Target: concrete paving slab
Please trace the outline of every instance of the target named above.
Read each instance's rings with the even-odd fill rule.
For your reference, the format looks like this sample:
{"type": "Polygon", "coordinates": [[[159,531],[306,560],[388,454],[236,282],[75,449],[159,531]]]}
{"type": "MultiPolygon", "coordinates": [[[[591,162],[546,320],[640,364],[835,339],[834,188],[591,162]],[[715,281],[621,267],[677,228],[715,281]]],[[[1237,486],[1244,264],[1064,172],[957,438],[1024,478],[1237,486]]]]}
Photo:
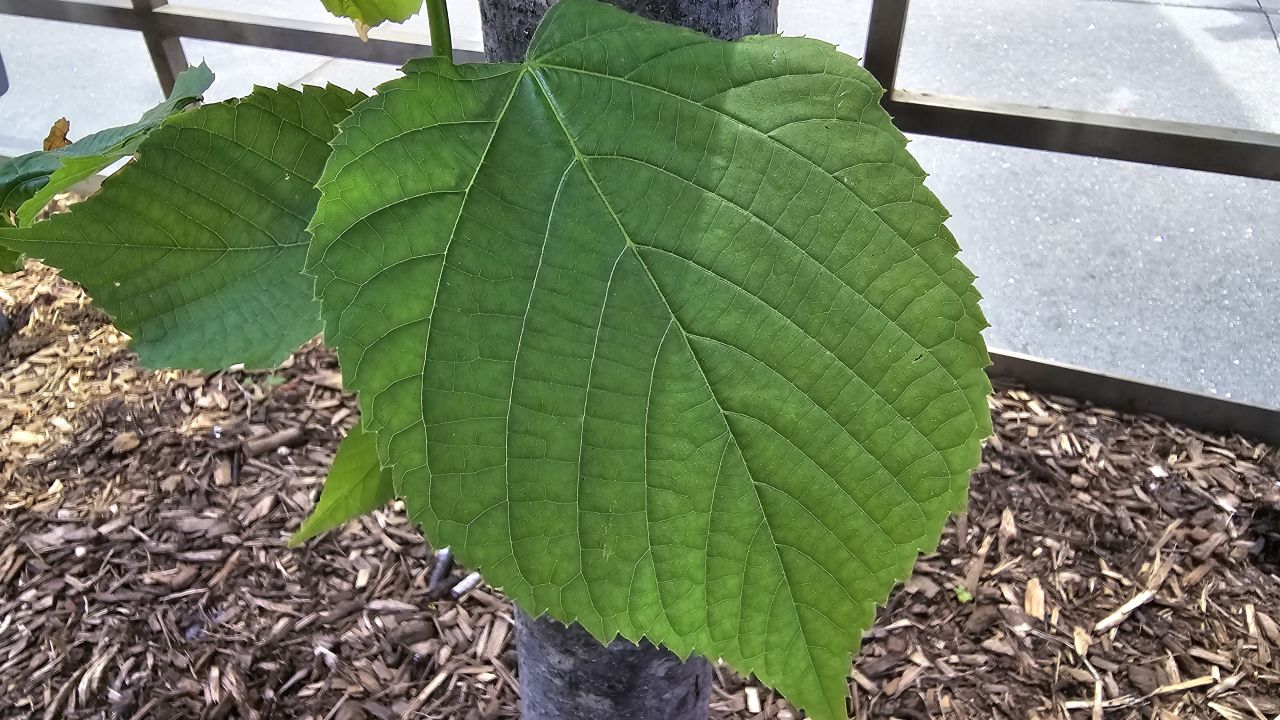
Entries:
{"type": "Polygon", "coordinates": [[[190,63],[206,62],[215,74],[215,82],[205,96],[207,102],[216,102],[249,94],[256,85],[270,87],[295,84],[329,62],[329,57],[264,49],[199,40],[184,39],[182,43],[190,63]]]}
{"type": "Polygon", "coordinates": [[[1280,94],[1280,51],[1266,16],[1258,11],[1207,9],[1163,4],[1086,0],[1047,3],[1036,0],[971,0],[961,10],[950,0],[916,0],[912,3],[898,84],[903,87],[966,96],[1280,132],[1280,116],[1275,103],[1280,94]]]}
{"type": "Polygon", "coordinates": [[[871,3],[867,0],[846,0],[842,2],[815,2],[807,0],[793,2],[781,1],[779,7],[779,29],[784,34],[814,37],[835,44],[841,51],[854,57],[863,58],[871,3]]]}
{"type": "Polygon", "coordinates": [[[54,120],[65,115],[71,122],[72,138],[109,127],[135,122],[141,113],[162,99],[143,40],[138,34],[119,30],[86,27],[50,21],[0,16],[0,45],[11,87],[0,99],[0,155],[18,155],[38,148],[54,120]]]}
{"type": "Polygon", "coordinates": [[[294,85],[323,85],[329,83],[352,90],[358,90],[367,93],[372,93],[378,85],[403,75],[396,67],[383,64],[340,59],[332,59],[301,79],[294,85]]]}
{"type": "Polygon", "coordinates": [[[1268,3],[1280,2],[1280,0],[1084,0],[1088,2],[1109,3],[1125,3],[1155,6],[1186,7],[1205,9],[1221,9],[1265,12],[1268,3]]]}
{"type": "Polygon", "coordinates": [[[990,345],[1185,388],[1280,408],[1280,363],[1276,363],[1280,311],[1280,183],[932,138],[915,138],[910,148],[931,174],[930,185],[954,215],[949,224],[964,249],[963,258],[977,274],[991,328],[987,333],[990,345]]]}

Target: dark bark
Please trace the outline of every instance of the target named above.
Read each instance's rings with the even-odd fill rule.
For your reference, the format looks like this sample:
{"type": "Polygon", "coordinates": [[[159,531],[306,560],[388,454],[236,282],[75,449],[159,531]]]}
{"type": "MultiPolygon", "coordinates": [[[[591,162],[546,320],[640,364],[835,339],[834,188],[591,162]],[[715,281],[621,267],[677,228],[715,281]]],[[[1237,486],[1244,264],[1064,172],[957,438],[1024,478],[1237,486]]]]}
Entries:
{"type": "MultiPolygon", "coordinates": [[[[613,4],[645,17],[691,28],[720,39],[735,39],[744,35],[776,33],[778,0],[607,0],[613,4]]],[[[484,42],[488,59],[492,62],[515,62],[522,61],[539,21],[555,0],[480,0],[484,42]]]]}
{"type": "Polygon", "coordinates": [[[566,626],[546,617],[533,619],[517,608],[516,627],[522,719],[528,720],[706,720],[708,716],[712,674],[710,665],[705,659],[695,656],[684,662],[668,651],[644,641],[638,646],[620,638],[605,647],[579,625],[566,626]]]}

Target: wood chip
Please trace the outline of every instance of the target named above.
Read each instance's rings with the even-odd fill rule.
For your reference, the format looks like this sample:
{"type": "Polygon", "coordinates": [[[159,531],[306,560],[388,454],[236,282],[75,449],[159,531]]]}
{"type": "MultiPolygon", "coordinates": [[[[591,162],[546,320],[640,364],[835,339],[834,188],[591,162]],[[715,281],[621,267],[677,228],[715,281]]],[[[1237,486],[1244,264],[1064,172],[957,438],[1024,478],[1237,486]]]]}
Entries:
{"type": "Polygon", "coordinates": [[[1084,628],[1077,626],[1073,629],[1072,638],[1073,646],[1078,657],[1082,659],[1086,656],[1092,643],[1092,639],[1089,633],[1084,628]]]}
{"type": "Polygon", "coordinates": [[[1024,612],[1029,616],[1039,621],[1043,621],[1045,616],[1045,595],[1038,577],[1032,577],[1027,582],[1024,592],[1024,612]]]}
{"type": "Polygon", "coordinates": [[[108,446],[111,453],[116,454],[122,454],[135,449],[140,445],[140,439],[136,433],[130,432],[124,432],[115,436],[108,446]]]}
{"type": "Polygon", "coordinates": [[[1155,591],[1149,589],[1140,592],[1109,615],[1098,622],[1095,626],[1095,632],[1105,632],[1121,624],[1137,609],[1151,600],[1155,595],[1155,591]]]}
{"type": "Polygon", "coordinates": [[[282,447],[297,445],[303,440],[304,435],[302,427],[290,427],[271,433],[259,436],[245,441],[241,446],[242,450],[247,457],[256,457],[282,447]]]}
{"type": "Polygon", "coordinates": [[[744,689],[746,709],[749,713],[756,714],[762,712],[759,689],[754,686],[748,686],[744,689]]]}
{"type": "Polygon", "coordinates": [[[1156,689],[1153,694],[1160,695],[1183,691],[1214,684],[1217,680],[1211,675],[1203,676],[1183,681],[1162,686],[1156,689]]]}

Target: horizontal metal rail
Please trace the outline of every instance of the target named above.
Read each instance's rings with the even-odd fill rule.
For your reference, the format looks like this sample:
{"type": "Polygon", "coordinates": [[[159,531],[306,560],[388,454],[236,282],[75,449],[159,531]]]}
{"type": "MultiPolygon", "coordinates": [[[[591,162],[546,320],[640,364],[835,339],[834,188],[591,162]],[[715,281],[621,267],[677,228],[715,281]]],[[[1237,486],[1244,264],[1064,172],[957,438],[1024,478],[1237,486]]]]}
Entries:
{"type": "Polygon", "coordinates": [[[993,350],[991,354],[993,364],[987,371],[994,379],[1011,380],[1034,391],[1074,398],[1094,405],[1136,414],[1151,414],[1192,427],[1229,435],[1235,433],[1280,447],[1280,410],[1243,403],[1224,398],[1181,390],[1067,364],[1057,363],[1013,352],[993,350]]]}
{"type": "Polygon", "coordinates": [[[1280,134],[1168,121],[947,96],[894,89],[883,102],[901,131],[1018,147],[1271,180],[1280,180],[1280,134]]]}

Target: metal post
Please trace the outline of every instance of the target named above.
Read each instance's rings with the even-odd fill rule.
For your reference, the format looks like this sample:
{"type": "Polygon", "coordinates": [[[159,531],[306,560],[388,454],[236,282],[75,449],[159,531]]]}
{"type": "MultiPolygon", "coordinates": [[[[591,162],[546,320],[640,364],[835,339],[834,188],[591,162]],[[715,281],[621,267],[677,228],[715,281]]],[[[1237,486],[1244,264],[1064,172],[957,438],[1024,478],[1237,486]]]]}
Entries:
{"type": "Polygon", "coordinates": [[[905,31],[909,0],[873,0],[869,23],[866,48],[863,61],[866,68],[880,83],[890,95],[894,89],[901,51],[905,31]]]}
{"type": "Polygon", "coordinates": [[[161,28],[153,11],[168,4],[168,0],[132,0],[132,5],[148,49],[158,80],[165,95],[169,95],[173,89],[178,74],[190,67],[179,37],[166,34],[161,28]]]}

